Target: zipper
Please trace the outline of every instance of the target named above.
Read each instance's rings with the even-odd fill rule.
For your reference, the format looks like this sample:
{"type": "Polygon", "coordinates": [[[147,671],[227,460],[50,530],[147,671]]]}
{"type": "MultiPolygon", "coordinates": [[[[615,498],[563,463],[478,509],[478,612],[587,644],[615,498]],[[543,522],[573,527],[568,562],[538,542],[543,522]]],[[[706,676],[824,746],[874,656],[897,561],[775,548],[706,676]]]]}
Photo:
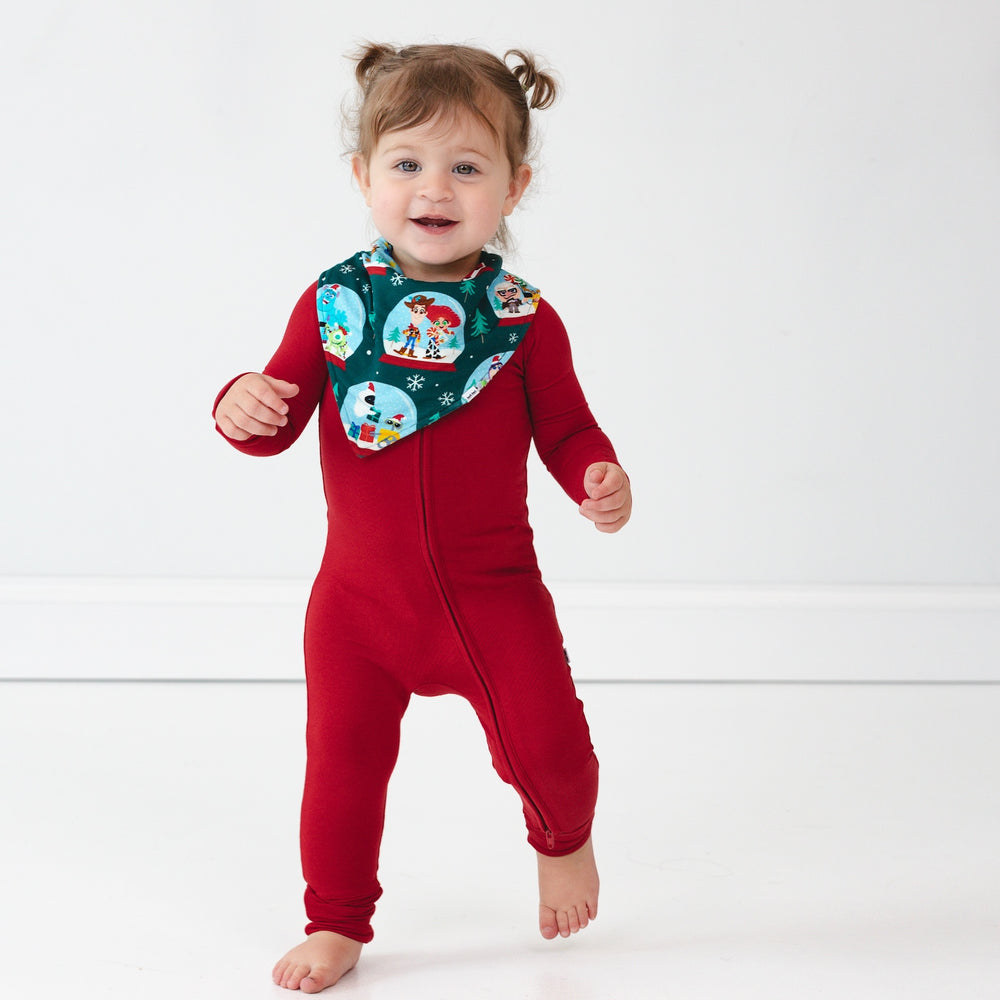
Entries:
{"type": "MultiPolygon", "coordinates": [[[[457,615],[449,599],[432,549],[429,516],[424,488],[425,458],[426,454],[425,435],[419,434],[416,442],[418,446],[417,483],[426,557],[438,590],[453,626],[484,693],[498,738],[498,744],[502,752],[510,774],[517,778],[514,766],[503,740],[492,695],[466,640],[457,615]]],[[[535,815],[544,833],[547,847],[550,851],[555,849],[555,837],[544,817],[541,810],[528,793],[523,784],[519,780],[518,787],[519,793],[535,815]]]]}

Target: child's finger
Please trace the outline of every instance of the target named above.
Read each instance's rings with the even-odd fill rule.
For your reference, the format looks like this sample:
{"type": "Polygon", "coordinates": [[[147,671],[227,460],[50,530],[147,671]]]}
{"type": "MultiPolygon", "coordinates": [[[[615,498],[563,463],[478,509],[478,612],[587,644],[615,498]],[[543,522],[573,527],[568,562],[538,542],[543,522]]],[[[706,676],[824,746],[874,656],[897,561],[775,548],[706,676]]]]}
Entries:
{"type": "Polygon", "coordinates": [[[590,520],[598,530],[606,532],[616,531],[628,521],[627,511],[623,508],[607,511],[588,511],[581,508],[582,515],[590,520]]]}
{"type": "Polygon", "coordinates": [[[592,521],[610,521],[618,518],[626,505],[627,499],[622,491],[616,491],[615,493],[598,500],[585,500],[580,506],[581,513],[592,521]]]}
{"type": "Polygon", "coordinates": [[[585,475],[585,490],[589,498],[593,500],[600,500],[615,493],[621,489],[625,482],[624,473],[614,464],[601,462],[590,466],[585,475]]]}
{"type": "Polygon", "coordinates": [[[593,523],[597,530],[606,533],[612,533],[617,531],[625,525],[629,518],[626,508],[619,508],[615,510],[604,512],[599,512],[589,518],[593,523]]]}
{"type": "Polygon", "coordinates": [[[585,474],[584,487],[587,496],[593,500],[599,499],[606,494],[607,463],[596,463],[588,468],[585,474]]]}
{"type": "MultiPolygon", "coordinates": [[[[240,413],[244,414],[249,421],[258,423],[271,427],[284,426],[287,422],[287,404],[273,396],[262,397],[249,390],[247,393],[234,399],[234,408],[236,412],[231,414],[235,422],[244,429],[251,430],[251,426],[240,418],[240,413]]],[[[252,433],[259,433],[255,428],[252,433]]]]}
{"type": "Polygon", "coordinates": [[[253,417],[258,419],[267,420],[270,414],[283,418],[288,411],[288,405],[268,380],[262,378],[249,383],[245,388],[249,399],[239,401],[241,406],[253,417]]]}
{"type": "MultiPolygon", "coordinates": [[[[249,414],[239,404],[235,403],[224,412],[217,413],[217,422],[220,429],[230,439],[243,441],[252,436],[274,436],[277,432],[277,427],[273,424],[259,420],[249,414]]],[[[286,418],[275,418],[284,421],[286,418]]]]}
{"type": "Polygon", "coordinates": [[[263,377],[274,392],[281,400],[293,397],[298,394],[299,389],[298,385],[266,375],[263,377]]]}
{"type": "Polygon", "coordinates": [[[602,533],[614,533],[621,529],[628,522],[626,517],[620,517],[611,522],[595,522],[595,528],[602,533]]]}
{"type": "Polygon", "coordinates": [[[237,404],[230,416],[233,423],[242,430],[251,435],[274,436],[277,432],[278,427],[287,423],[287,417],[275,413],[261,404],[244,406],[237,404]]]}
{"type": "Polygon", "coordinates": [[[221,413],[217,415],[217,425],[224,435],[232,440],[241,441],[247,440],[252,434],[239,428],[233,420],[227,414],[221,413]]]}
{"type": "Polygon", "coordinates": [[[585,484],[588,494],[594,489],[598,488],[602,482],[605,476],[605,471],[600,465],[592,465],[587,470],[585,476],[585,484]]]}

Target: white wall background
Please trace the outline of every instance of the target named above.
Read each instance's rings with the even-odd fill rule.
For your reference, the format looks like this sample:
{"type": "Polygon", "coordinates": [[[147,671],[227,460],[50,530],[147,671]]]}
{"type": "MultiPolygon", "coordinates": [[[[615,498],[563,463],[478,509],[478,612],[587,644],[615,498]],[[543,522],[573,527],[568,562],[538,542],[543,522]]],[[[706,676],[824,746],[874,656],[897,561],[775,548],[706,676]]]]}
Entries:
{"type": "MultiPolygon", "coordinates": [[[[96,0],[86,5],[48,1],[6,11],[0,65],[3,125],[0,297],[4,382],[2,578],[6,632],[27,621],[34,637],[8,649],[5,673],[57,672],[37,638],[64,599],[44,584],[82,578],[120,581],[307,580],[318,562],[324,518],[314,435],[280,458],[257,463],[225,447],[207,415],[217,389],[233,374],[264,364],[298,295],[324,267],[356,250],[371,233],[341,154],[338,106],[352,79],[344,53],[360,40],[459,41],[536,50],[561,74],[563,100],[539,118],[542,135],[536,190],[514,217],[518,266],[565,315],[591,403],[631,472],[637,501],[633,523],[621,536],[598,536],[544,475],[535,475],[532,509],[547,578],[616,587],[620,606],[662,609],[678,586],[766,587],[775,596],[812,587],[973,588],[998,637],[1000,362],[1000,7],[991,0],[869,0],[574,3],[541,0],[522,10],[445,2],[364,4],[96,0]]],[[[989,673],[1000,639],[988,639],[989,673]]]]}

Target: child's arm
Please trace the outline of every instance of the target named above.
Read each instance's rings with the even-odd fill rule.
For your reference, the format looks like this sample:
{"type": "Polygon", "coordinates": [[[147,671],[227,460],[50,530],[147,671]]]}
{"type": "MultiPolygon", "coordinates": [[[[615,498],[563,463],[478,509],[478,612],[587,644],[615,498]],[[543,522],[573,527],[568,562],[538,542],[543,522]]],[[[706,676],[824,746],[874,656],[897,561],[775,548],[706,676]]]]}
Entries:
{"type": "Polygon", "coordinates": [[[619,464],[612,445],[593,417],[573,368],[569,339],[558,314],[543,300],[524,344],[523,365],[534,440],[539,456],[566,493],[580,505],[580,512],[602,532],[614,532],[624,526],[631,514],[631,491],[628,478],[619,464]]]}
{"type": "Polygon", "coordinates": [[[226,385],[217,398],[213,413],[218,431],[232,446],[245,453],[257,455],[273,455],[288,448],[303,430],[320,400],[329,381],[316,312],[316,287],[314,283],[301,297],[293,310],[282,342],[262,373],[245,373],[226,385]]]}

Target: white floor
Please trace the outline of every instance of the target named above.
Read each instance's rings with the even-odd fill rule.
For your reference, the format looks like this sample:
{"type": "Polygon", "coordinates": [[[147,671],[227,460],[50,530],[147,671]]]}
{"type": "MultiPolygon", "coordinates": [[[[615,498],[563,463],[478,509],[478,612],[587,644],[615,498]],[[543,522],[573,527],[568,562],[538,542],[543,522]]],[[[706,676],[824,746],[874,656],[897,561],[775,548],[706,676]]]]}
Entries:
{"type": "MultiPolygon", "coordinates": [[[[331,994],[370,1000],[662,1000],[666,998],[900,1000],[1000,998],[1000,687],[672,685],[581,685],[602,766],[602,796],[595,836],[603,881],[600,920],[570,941],[546,942],[536,935],[532,853],[524,842],[517,799],[493,774],[471,710],[455,698],[416,700],[407,718],[402,758],[391,788],[376,936],[359,965],[331,994]]],[[[0,692],[0,997],[269,1000],[290,995],[269,983],[270,964],[301,934],[296,834],[305,690],[300,685],[232,684],[5,683],[0,692]]]]}

